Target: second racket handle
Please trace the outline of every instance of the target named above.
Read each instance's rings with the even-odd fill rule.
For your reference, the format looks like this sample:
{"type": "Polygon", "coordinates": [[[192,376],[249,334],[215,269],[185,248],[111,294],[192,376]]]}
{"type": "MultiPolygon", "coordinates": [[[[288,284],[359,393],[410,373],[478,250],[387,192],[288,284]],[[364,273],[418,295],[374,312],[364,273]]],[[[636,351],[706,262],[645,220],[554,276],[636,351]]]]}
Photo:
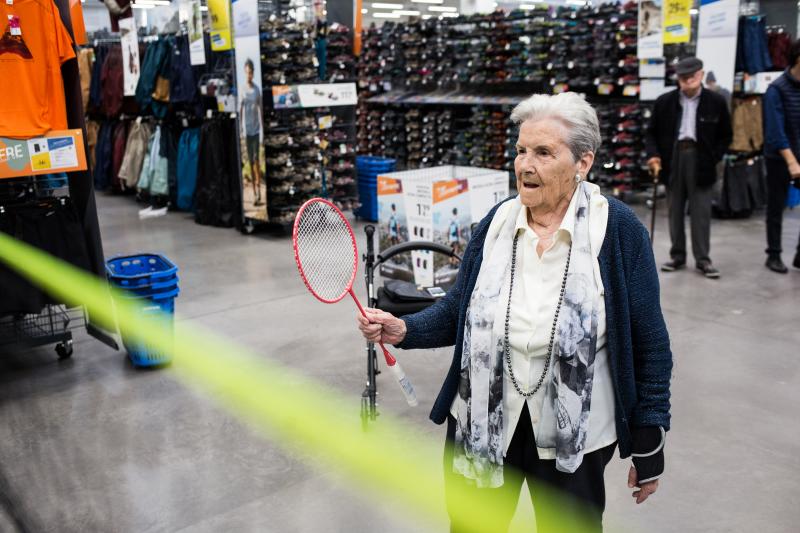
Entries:
{"type": "Polygon", "coordinates": [[[418,403],[414,387],[406,376],[402,368],[398,362],[393,365],[389,366],[396,379],[400,385],[408,404],[413,407],[417,405],[418,403]]]}

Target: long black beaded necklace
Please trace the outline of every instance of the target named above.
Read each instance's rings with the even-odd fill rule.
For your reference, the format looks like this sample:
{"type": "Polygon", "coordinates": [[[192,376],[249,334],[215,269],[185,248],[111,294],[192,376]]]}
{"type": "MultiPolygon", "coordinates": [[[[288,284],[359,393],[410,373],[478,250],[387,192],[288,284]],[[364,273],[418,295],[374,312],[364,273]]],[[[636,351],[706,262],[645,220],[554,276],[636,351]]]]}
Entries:
{"type": "Polygon", "coordinates": [[[510,378],[517,392],[522,396],[526,398],[532,397],[541,387],[548,372],[550,366],[552,355],[559,314],[563,302],[571,257],[572,244],[570,243],[567,259],[561,286],[560,294],[556,310],[550,337],[546,362],[542,373],[534,389],[528,392],[523,391],[516,379],[512,369],[509,338],[509,331],[511,300],[515,274],[517,246],[519,233],[514,237],[513,246],[508,301],[505,319],[504,354],[510,378]]]}

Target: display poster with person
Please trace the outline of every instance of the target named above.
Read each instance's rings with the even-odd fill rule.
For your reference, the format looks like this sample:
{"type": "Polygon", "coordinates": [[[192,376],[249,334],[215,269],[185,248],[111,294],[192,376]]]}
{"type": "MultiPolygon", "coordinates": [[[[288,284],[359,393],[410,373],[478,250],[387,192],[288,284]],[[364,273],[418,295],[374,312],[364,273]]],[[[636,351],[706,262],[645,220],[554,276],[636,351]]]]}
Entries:
{"type": "Polygon", "coordinates": [[[639,58],[654,58],[663,57],[663,27],[662,0],[639,0],[638,21],[638,33],[637,54],[639,58]]]}
{"type": "Polygon", "coordinates": [[[259,36],[258,31],[258,0],[235,0],[232,5],[235,47],[235,59],[237,106],[241,144],[242,180],[242,195],[245,218],[263,221],[268,220],[267,206],[267,191],[265,177],[265,157],[263,151],[264,128],[263,124],[264,102],[261,73],[259,36]]]}
{"type": "Polygon", "coordinates": [[[124,96],[134,96],[140,75],[139,46],[135,18],[131,17],[119,20],[120,35],[120,39],[122,51],[124,96]]]}

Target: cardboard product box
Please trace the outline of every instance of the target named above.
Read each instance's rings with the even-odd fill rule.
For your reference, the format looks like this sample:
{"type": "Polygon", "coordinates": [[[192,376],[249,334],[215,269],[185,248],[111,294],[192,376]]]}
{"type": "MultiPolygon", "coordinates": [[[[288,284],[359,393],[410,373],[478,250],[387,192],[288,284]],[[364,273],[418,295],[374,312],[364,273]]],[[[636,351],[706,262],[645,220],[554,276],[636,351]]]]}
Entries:
{"type": "Polygon", "coordinates": [[[766,93],[767,89],[772,82],[783,74],[783,71],[776,71],[772,72],[762,72],[754,74],[750,76],[745,76],[744,83],[744,92],[751,94],[762,94],[766,93]]]}
{"type": "MultiPolygon", "coordinates": [[[[462,255],[472,234],[472,225],[480,221],[492,207],[509,195],[509,176],[507,172],[489,169],[453,166],[431,168],[390,173],[378,176],[378,188],[379,250],[383,251],[395,244],[408,241],[425,240],[445,244],[462,255]]],[[[381,266],[381,275],[386,278],[412,281],[421,287],[449,287],[456,279],[459,264],[444,255],[425,251],[418,251],[396,256],[381,266]]]]}

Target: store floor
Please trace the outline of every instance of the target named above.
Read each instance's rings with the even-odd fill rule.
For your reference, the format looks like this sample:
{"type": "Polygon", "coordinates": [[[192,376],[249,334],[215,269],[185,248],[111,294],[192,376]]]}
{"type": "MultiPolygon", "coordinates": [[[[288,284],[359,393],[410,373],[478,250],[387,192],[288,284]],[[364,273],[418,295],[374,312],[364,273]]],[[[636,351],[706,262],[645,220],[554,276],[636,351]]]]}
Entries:
{"type": "MultiPolygon", "coordinates": [[[[0,530],[69,532],[173,532],[177,531],[372,532],[447,531],[444,512],[436,524],[424,525],[407,517],[409,509],[364,498],[332,469],[307,468],[301,458],[254,433],[197,391],[184,389],[168,371],[143,371],[132,368],[123,355],[80,333],[72,360],[58,363],[51,348],[0,355],[0,510],[0,530]]],[[[713,222],[712,253],[723,279],[710,281],[690,270],[662,276],[662,301],[674,348],[673,425],[667,444],[667,470],[658,493],[642,506],[635,506],[626,485],[628,461],[613,460],[607,471],[607,532],[794,532],[800,515],[796,501],[800,483],[800,418],[796,415],[800,399],[800,270],[781,277],[763,268],[764,226],[761,214],[749,220],[713,222]]],[[[179,265],[182,292],[177,304],[178,317],[227,336],[266,358],[280,361],[330,385],[352,399],[352,409],[357,412],[364,379],[363,345],[354,326],[352,305],[324,306],[309,295],[296,274],[289,237],[243,236],[232,230],[198,226],[182,213],[140,222],[135,203],[129,198],[101,196],[98,200],[106,255],[144,251],[162,251],[179,265]]],[[[409,450],[419,435],[442,440],[444,431],[426,418],[450,361],[449,349],[402,353],[405,369],[416,385],[421,406],[410,409],[385,375],[380,378],[382,408],[413,424],[419,434],[408,434],[409,450]]],[[[787,213],[784,243],[793,247],[800,229],[800,212],[787,213]]],[[[668,240],[662,209],[655,240],[657,260],[665,260],[668,240]]],[[[531,506],[524,491],[516,520],[532,520],[531,506]]]]}

